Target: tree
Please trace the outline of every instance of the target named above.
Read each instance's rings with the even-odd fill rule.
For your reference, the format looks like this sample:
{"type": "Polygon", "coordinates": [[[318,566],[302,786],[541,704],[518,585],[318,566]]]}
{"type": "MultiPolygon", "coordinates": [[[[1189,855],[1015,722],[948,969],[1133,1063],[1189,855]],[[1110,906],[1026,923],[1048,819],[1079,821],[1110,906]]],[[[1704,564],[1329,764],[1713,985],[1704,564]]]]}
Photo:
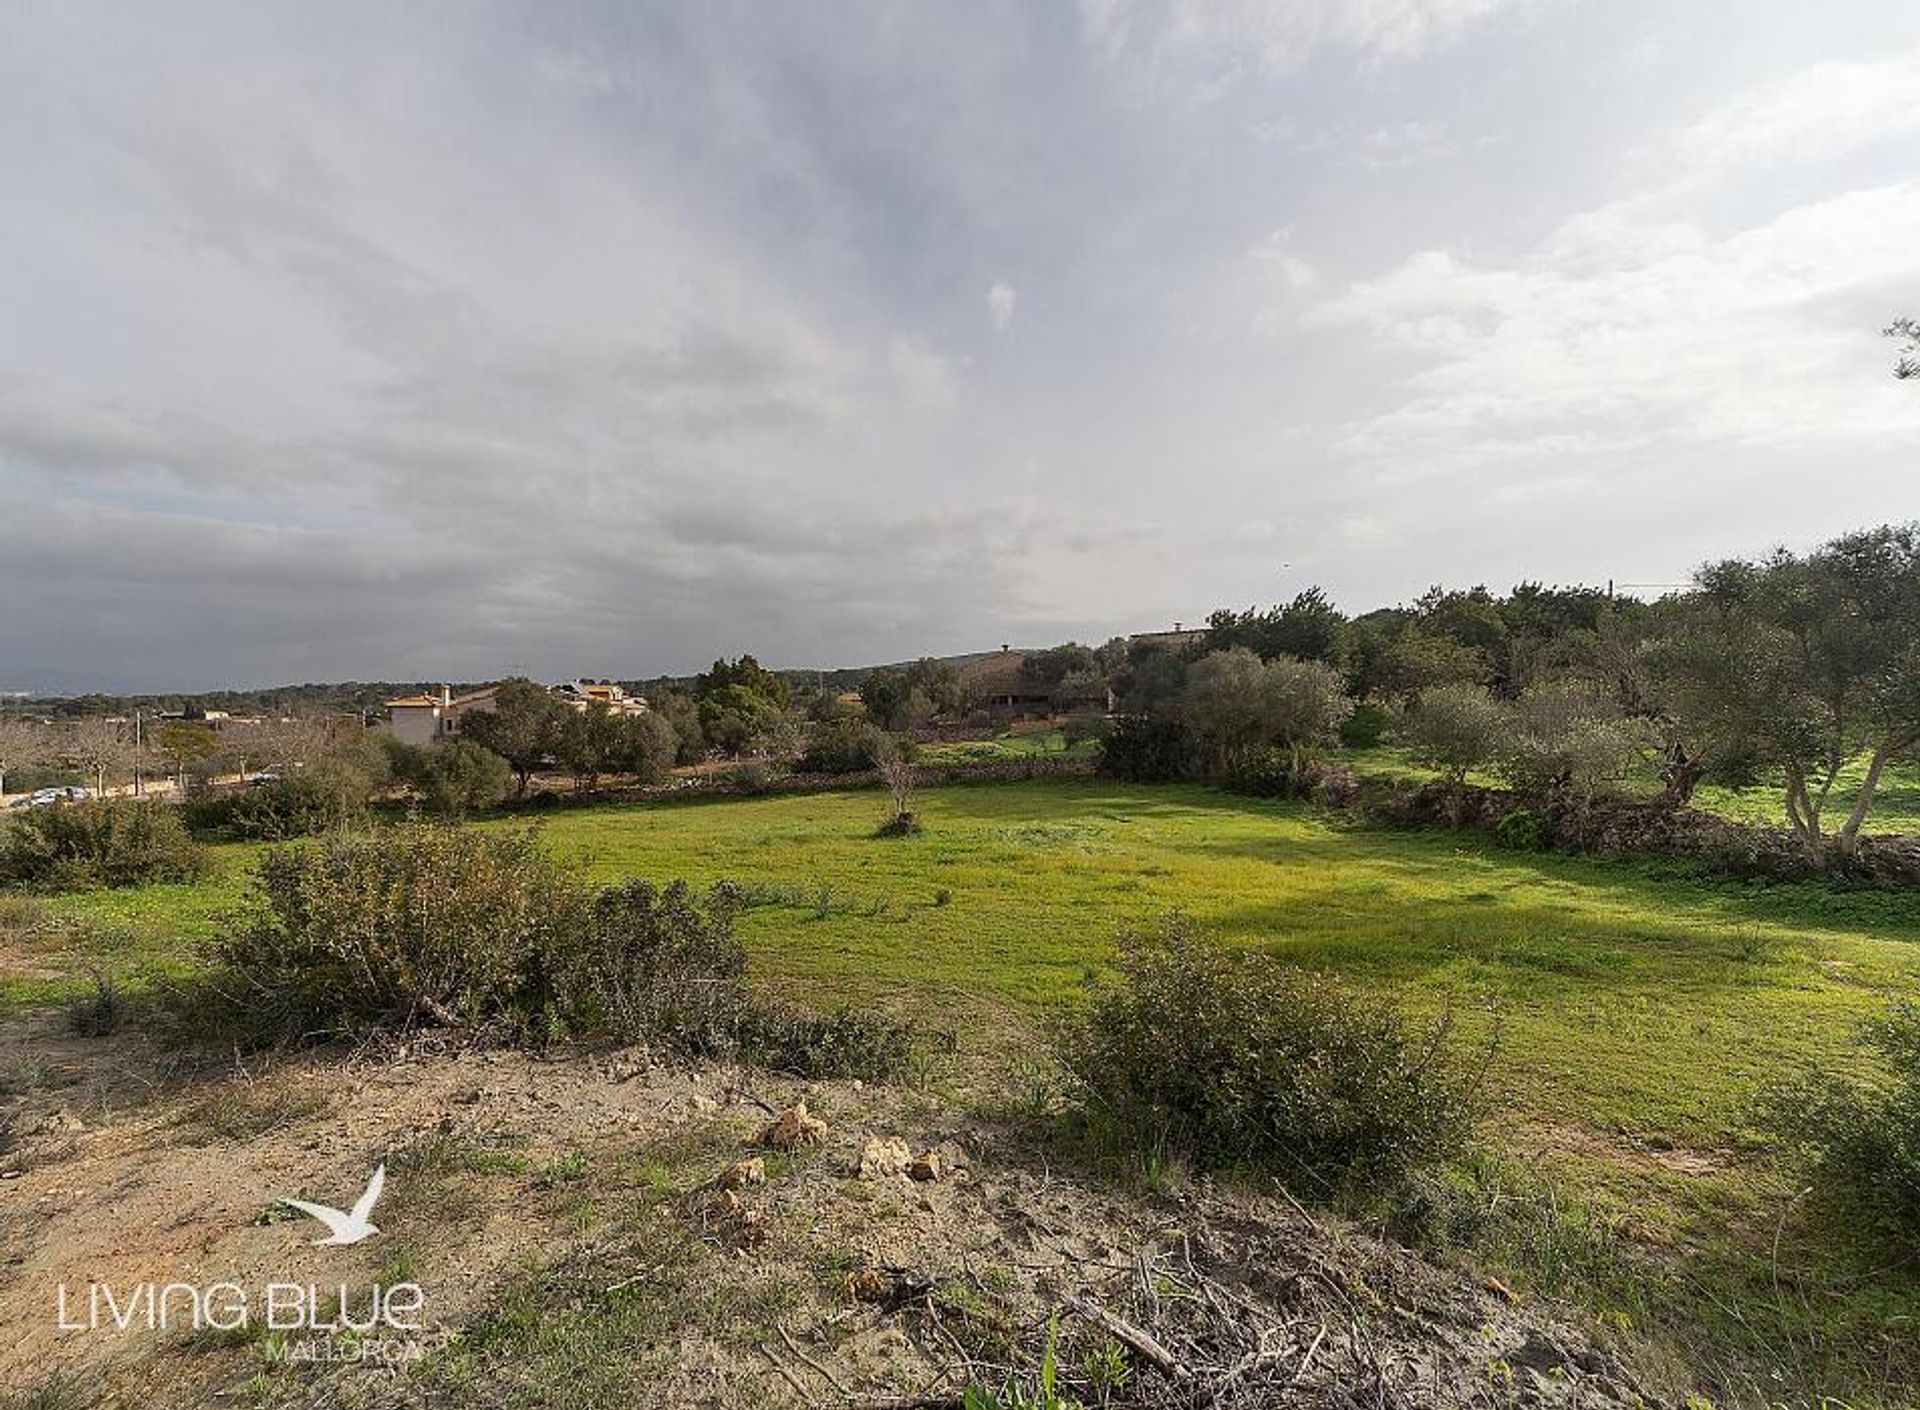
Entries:
{"type": "Polygon", "coordinates": [[[762,698],[783,711],[790,703],[790,689],[783,678],[761,666],[752,654],[744,654],[736,661],[716,660],[709,671],[696,677],[694,692],[695,698],[703,701],[710,695],[735,686],[762,698]]]}
{"type": "Polygon", "coordinates": [[[417,790],[426,809],[444,818],[457,819],[474,810],[498,804],[507,794],[512,771],[506,760],[473,741],[456,737],[421,748],[392,742],[395,775],[417,790]]]}
{"type": "Polygon", "coordinates": [[[920,829],[914,807],[916,781],[910,758],[900,742],[884,734],[875,742],[874,763],[883,784],[888,790],[892,811],[881,832],[890,834],[917,833],[920,829]]]}
{"type": "Polygon", "coordinates": [[[656,713],[650,712],[623,717],[610,763],[644,783],[654,783],[666,778],[677,758],[678,740],[672,725],[656,713]]]}
{"type": "Polygon", "coordinates": [[[170,720],[153,732],[153,752],[160,756],[177,784],[186,778],[188,769],[211,758],[220,751],[220,736],[207,726],[190,720],[170,720]]]}
{"type": "Polygon", "coordinates": [[[1241,647],[1203,657],[1191,670],[1183,697],[1184,712],[1214,771],[1228,776],[1245,771],[1260,752],[1273,747],[1285,750],[1296,776],[1313,753],[1335,742],[1339,726],[1353,708],[1337,672],[1324,662],[1281,657],[1265,663],[1249,649],[1241,647]]]}
{"type": "Polygon", "coordinates": [[[6,776],[9,772],[19,772],[45,762],[52,756],[47,728],[35,721],[8,717],[0,719],[0,795],[4,795],[6,776]]]}
{"type": "Polygon", "coordinates": [[[517,795],[525,796],[532,772],[557,757],[572,710],[546,688],[522,677],[505,681],[496,689],[492,710],[469,710],[462,720],[462,733],[506,760],[515,774],[517,795]]]}
{"type": "Polygon", "coordinates": [[[870,673],[862,683],[860,689],[861,700],[870,719],[884,729],[897,729],[907,713],[913,692],[912,683],[906,671],[895,668],[881,668],[870,673]]]}
{"type": "Polygon", "coordinates": [[[101,717],[88,717],[69,726],[61,743],[60,753],[72,766],[95,779],[96,793],[105,794],[108,774],[129,771],[135,758],[135,749],[131,732],[123,722],[101,717]]]}
{"type": "Polygon", "coordinates": [[[1895,319],[1884,331],[1885,336],[1904,340],[1894,371],[1895,378],[1910,379],[1920,378],[1920,320],[1907,315],[1895,319]]]}
{"type": "Polygon", "coordinates": [[[1514,725],[1508,710],[1484,686],[1456,681],[1425,690],[1401,721],[1399,732],[1419,762],[1440,770],[1456,791],[1469,771],[1493,763],[1510,737],[1514,725]]]}
{"type": "Polygon", "coordinates": [[[682,764],[697,764],[705,755],[708,745],[701,723],[698,705],[692,696],[681,690],[666,690],[654,694],[651,699],[654,713],[672,728],[676,741],[676,762],[682,764]]]}
{"type": "Polygon", "coordinates": [[[603,703],[593,701],[582,710],[568,710],[557,736],[555,758],[575,776],[577,789],[590,789],[596,785],[600,774],[619,768],[625,752],[624,721],[603,703]]]}
{"type": "Polygon", "coordinates": [[[1834,783],[1848,760],[1864,751],[1868,765],[1852,808],[1832,840],[1844,856],[1855,850],[1887,763],[1911,756],[1920,745],[1920,526],[1910,525],[1847,534],[1802,557],[1783,550],[1761,561],[1728,560],[1699,570],[1696,593],[1673,609],[1671,622],[1649,651],[1659,699],[1691,753],[1716,774],[1734,781],[1772,772],[1782,781],[1788,823],[1811,857],[1820,858],[1828,843],[1825,818],[1834,783]]]}
{"type": "Polygon", "coordinates": [[[1514,724],[1503,769],[1518,786],[1546,790],[1567,790],[1587,796],[1625,777],[1650,744],[1646,722],[1625,716],[1609,693],[1589,681],[1564,678],[1536,683],[1523,692],[1514,707],[1514,724]]]}
{"type": "Polygon", "coordinates": [[[1212,613],[1208,620],[1207,646],[1210,653],[1244,646],[1267,661],[1281,656],[1335,663],[1344,658],[1347,621],[1320,587],[1313,586],[1298,594],[1289,604],[1259,612],[1249,609],[1243,614],[1224,609],[1212,613]]]}

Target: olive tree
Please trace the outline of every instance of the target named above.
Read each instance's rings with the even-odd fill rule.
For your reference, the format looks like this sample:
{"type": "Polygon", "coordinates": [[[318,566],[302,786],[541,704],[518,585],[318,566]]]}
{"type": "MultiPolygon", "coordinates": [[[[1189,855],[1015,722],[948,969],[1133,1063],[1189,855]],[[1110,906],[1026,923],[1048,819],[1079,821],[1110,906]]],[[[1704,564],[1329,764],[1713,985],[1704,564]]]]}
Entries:
{"type": "Polygon", "coordinates": [[[1513,735],[1514,721],[1511,710],[1482,685],[1460,682],[1426,688],[1404,716],[1397,734],[1419,762],[1439,770],[1456,789],[1470,771],[1493,764],[1513,735]]]}
{"type": "Polygon", "coordinates": [[[1518,786],[1552,791],[1563,790],[1587,796],[1625,778],[1650,745],[1649,733],[1644,722],[1626,715],[1606,689],[1584,680],[1565,678],[1538,682],[1522,693],[1514,707],[1514,724],[1501,767],[1518,786]]]}
{"type": "Polygon", "coordinates": [[[1831,840],[1844,856],[1855,849],[1887,765],[1920,751],[1920,526],[1910,524],[1850,533],[1800,557],[1784,550],[1757,562],[1733,560],[1705,567],[1695,576],[1699,590],[1673,612],[1676,620],[1650,650],[1660,701],[1696,755],[1714,772],[1737,779],[1770,774],[1782,783],[1787,821],[1810,855],[1818,858],[1831,840]],[[1835,784],[1845,764],[1864,754],[1865,772],[1847,816],[1829,839],[1826,819],[1835,784]]]}
{"type": "Polygon", "coordinates": [[[1282,748],[1296,774],[1314,753],[1334,743],[1341,723],[1353,709],[1338,672],[1323,662],[1280,657],[1264,662],[1249,648],[1238,647],[1206,656],[1192,666],[1182,697],[1182,709],[1214,772],[1229,775],[1246,770],[1266,749],[1282,748]]]}

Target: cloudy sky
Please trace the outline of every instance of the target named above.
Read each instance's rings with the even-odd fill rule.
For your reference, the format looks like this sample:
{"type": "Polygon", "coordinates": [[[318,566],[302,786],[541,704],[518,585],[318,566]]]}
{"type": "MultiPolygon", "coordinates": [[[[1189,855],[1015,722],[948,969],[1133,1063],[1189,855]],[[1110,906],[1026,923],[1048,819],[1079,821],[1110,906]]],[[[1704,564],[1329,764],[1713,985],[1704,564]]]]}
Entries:
{"type": "Polygon", "coordinates": [[[0,0],[0,688],[169,687],[307,680],[677,672],[746,648],[781,664],[845,664],[1151,628],[1323,584],[1352,609],[1406,599],[1436,581],[1674,582],[1702,559],[1920,514],[1920,389],[1891,380],[1887,318],[1920,309],[1920,6],[1883,0],[1105,0],[993,3],[106,4],[0,0]]]}

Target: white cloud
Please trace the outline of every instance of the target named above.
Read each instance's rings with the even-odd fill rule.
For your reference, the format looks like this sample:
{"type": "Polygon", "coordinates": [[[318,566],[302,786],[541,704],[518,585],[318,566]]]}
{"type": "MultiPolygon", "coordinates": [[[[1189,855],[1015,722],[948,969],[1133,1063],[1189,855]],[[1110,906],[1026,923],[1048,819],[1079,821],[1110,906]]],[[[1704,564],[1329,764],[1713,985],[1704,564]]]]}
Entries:
{"type": "Polygon", "coordinates": [[[1524,9],[1531,0],[1176,0],[1169,34],[1174,43],[1198,49],[1248,54],[1268,72],[1293,68],[1322,46],[1350,50],[1370,59],[1410,59],[1447,44],[1499,15],[1524,9]]]}
{"type": "Polygon", "coordinates": [[[1729,164],[1833,159],[1870,144],[1908,142],[1920,137],[1920,54],[1920,49],[1881,60],[1822,62],[1741,94],[1682,132],[1678,143],[1681,155],[1703,169],[1718,170],[1729,164]]]}
{"type": "Polygon", "coordinates": [[[1689,223],[1660,223],[1611,207],[1569,220],[1529,256],[1504,266],[1477,264],[1440,251],[1422,252],[1381,278],[1355,285],[1315,316],[1365,327],[1420,368],[1406,379],[1402,404],[1351,428],[1350,450],[1418,459],[1427,466],[1702,442],[1832,445],[1844,439],[1920,432],[1920,402],[1883,378],[1884,350],[1872,336],[1879,311],[1920,276],[1920,180],[1845,194],[1796,208],[1750,228],[1717,238],[1689,223]]]}
{"type": "Polygon", "coordinates": [[[1004,282],[996,282],[987,290],[986,301],[989,315],[996,329],[1004,331],[1010,327],[1015,315],[1018,296],[1016,290],[1004,282]]]}

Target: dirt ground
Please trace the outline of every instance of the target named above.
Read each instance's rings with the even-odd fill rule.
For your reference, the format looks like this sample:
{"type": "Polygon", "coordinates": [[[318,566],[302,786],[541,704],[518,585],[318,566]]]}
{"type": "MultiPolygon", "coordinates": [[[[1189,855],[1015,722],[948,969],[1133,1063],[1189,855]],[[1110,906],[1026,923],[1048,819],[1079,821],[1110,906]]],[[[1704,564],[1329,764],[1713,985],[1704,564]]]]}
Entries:
{"type": "Polygon", "coordinates": [[[1616,1353],[1568,1313],[1411,1255],[1272,1196],[1187,1184],[1133,1195],[1065,1171],[968,1100],[856,1083],[813,1083],[649,1060],[645,1052],[390,1051],[377,1056],[308,1055],[261,1065],[187,1065],[130,1036],[82,1039],[48,1016],[0,1029],[0,1375],[0,1405],[552,1405],[957,1407],[967,1386],[1034,1385],[1051,1344],[1060,1379],[1087,1405],[1658,1405],[1616,1353]],[[426,1300],[417,1332],[215,1330],[180,1316],[165,1327],[86,1327],[92,1288],[223,1284],[245,1289],[253,1309],[270,1283],[345,1290],[350,1309],[374,1286],[419,1285],[426,1300]],[[384,1162],[376,1235],[346,1247],[315,1246],[320,1224],[276,1202],[290,1194],[346,1209],[384,1162]],[[801,1101],[825,1131],[790,1150],[762,1139],[775,1114],[801,1101]]]}

